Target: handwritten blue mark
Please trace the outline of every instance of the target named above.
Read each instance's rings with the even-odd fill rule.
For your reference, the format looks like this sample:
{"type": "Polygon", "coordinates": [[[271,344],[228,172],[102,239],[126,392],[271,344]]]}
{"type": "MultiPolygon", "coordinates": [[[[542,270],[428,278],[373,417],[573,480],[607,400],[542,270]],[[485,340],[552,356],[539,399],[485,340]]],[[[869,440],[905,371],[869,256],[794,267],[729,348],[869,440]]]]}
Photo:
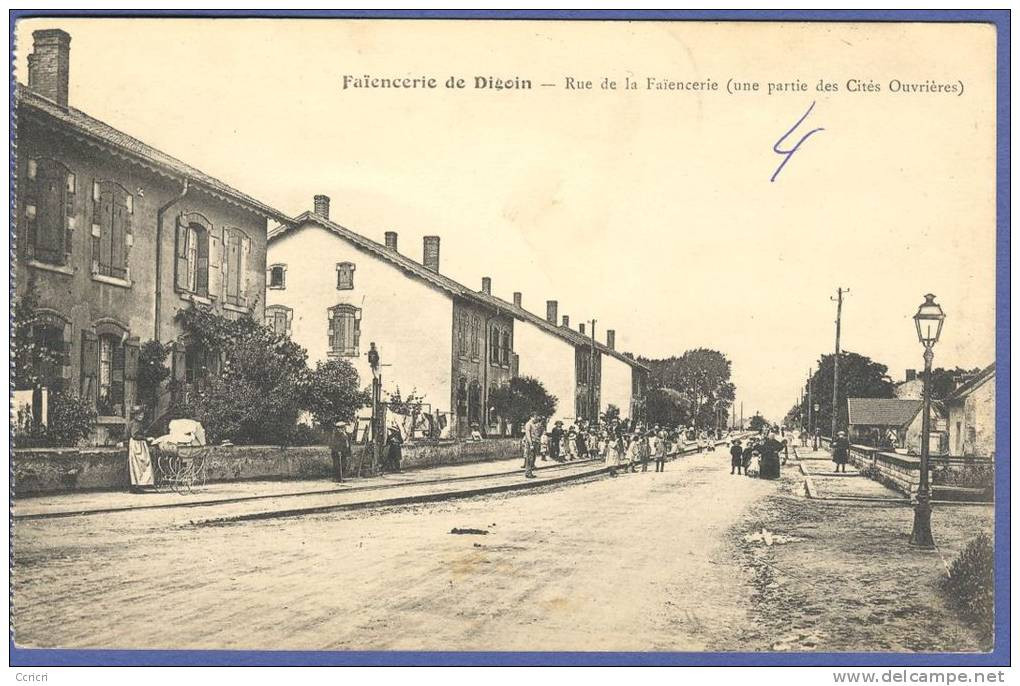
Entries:
{"type": "Polygon", "coordinates": [[[815,104],[814,100],[805,113],[800,118],[773,146],[773,151],[777,154],[785,157],[778,166],[769,181],[773,183],[794,154],[809,137],[818,132],[825,130],[824,128],[816,128],[809,131],[801,137],[793,147],[789,149],[780,149],[784,142],[793,133],[810,114],[815,104]]]}

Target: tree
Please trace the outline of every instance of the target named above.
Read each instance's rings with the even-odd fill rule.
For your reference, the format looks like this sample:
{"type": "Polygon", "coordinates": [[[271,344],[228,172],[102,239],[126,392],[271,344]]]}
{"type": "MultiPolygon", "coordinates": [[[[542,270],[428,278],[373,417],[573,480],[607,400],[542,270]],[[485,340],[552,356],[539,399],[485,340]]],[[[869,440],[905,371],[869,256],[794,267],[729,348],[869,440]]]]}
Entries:
{"type": "MultiPolygon", "coordinates": [[[[895,398],[895,387],[888,375],[887,366],[853,352],[842,352],[840,357],[837,420],[837,430],[844,429],[848,423],[847,398],[851,397],[870,398],[895,398]]],[[[813,400],[819,407],[813,418],[815,427],[824,434],[831,432],[834,354],[826,354],[820,358],[817,370],[811,378],[813,400]]]]}
{"type": "Polygon", "coordinates": [[[162,383],[168,379],[171,373],[167,361],[173,346],[153,340],[148,340],[140,348],[137,372],[137,387],[138,401],[150,411],[148,416],[153,417],[152,412],[156,407],[162,383]]]}
{"type": "Polygon", "coordinates": [[[194,383],[184,404],[177,408],[176,415],[196,418],[203,423],[210,441],[229,440],[236,443],[286,444],[290,440],[304,401],[308,375],[306,351],[285,335],[278,334],[253,318],[251,312],[233,321],[206,309],[193,306],[179,312],[178,318],[193,344],[199,344],[221,361],[219,374],[194,383]]]}
{"type": "MultiPolygon", "coordinates": [[[[940,368],[932,369],[930,385],[931,399],[938,401],[944,400],[953,393],[960,384],[961,380],[980,373],[980,368],[966,369],[959,367],[951,369],[940,368]]],[[[918,377],[923,379],[924,375],[922,370],[918,377]]]]}
{"type": "Polygon", "coordinates": [[[610,423],[619,420],[621,412],[619,407],[614,404],[608,403],[605,412],[602,413],[601,420],[604,423],[610,423]]]}
{"type": "Polygon", "coordinates": [[[756,432],[771,425],[761,414],[756,414],[750,418],[748,425],[749,430],[756,432]]]}
{"type": "MultiPolygon", "coordinates": [[[[728,413],[735,396],[735,387],[731,380],[731,363],[722,352],[706,348],[697,348],[686,352],[680,357],[673,356],[665,359],[640,359],[651,371],[651,389],[673,389],[684,399],[686,407],[679,406],[677,396],[658,394],[658,410],[667,415],[678,413],[685,417],[682,421],[700,426],[715,426],[720,413],[728,413]]],[[[653,408],[649,404],[649,421],[655,423],[652,418],[653,408]]],[[[653,395],[649,392],[649,403],[653,395]]]]}
{"type": "Polygon", "coordinates": [[[328,430],[339,421],[349,422],[353,420],[358,409],[369,403],[371,397],[369,393],[359,388],[360,383],[358,372],[348,360],[329,360],[325,362],[319,361],[307,377],[303,389],[303,407],[310,412],[316,425],[321,428],[328,430]]]}
{"type": "Polygon", "coordinates": [[[14,382],[16,390],[30,390],[45,384],[44,369],[60,363],[60,355],[49,348],[36,342],[34,327],[42,321],[37,312],[37,299],[31,287],[14,305],[12,353],[14,366],[14,382]]]}
{"type": "Polygon", "coordinates": [[[649,424],[667,426],[689,425],[690,421],[690,403],[683,394],[672,388],[654,388],[646,394],[646,416],[649,424]]]}
{"type": "Polygon", "coordinates": [[[418,418],[421,414],[425,403],[425,396],[418,393],[416,388],[412,388],[410,392],[405,395],[401,393],[399,386],[397,386],[394,393],[390,393],[386,403],[390,411],[396,414],[411,417],[409,435],[404,438],[408,439],[413,438],[414,431],[418,426],[418,418]]]}
{"type": "Polygon", "coordinates": [[[551,417],[555,412],[558,404],[558,399],[550,394],[539,380],[525,376],[512,378],[509,382],[496,388],[489,396],[490,404],[497,414],[512,425],[515,433],[519,433],[524,424],[533,416],[551,417]]]}

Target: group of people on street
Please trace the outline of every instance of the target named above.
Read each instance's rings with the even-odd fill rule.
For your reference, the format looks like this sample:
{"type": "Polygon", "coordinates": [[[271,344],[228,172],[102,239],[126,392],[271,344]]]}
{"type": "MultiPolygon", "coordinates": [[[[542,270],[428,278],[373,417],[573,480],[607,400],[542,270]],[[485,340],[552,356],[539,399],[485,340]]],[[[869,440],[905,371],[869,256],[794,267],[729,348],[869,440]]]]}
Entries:
{"type": "Polygon", "coordinates": [[[603,460],[610,469],[610,476],[616,476],[618,470],[635,472],[648,470],[648,464],[654,460],[656,472],[664,471],[667,458],[676,454],[692,443],[697,443],[699,450],[710,449],[722,432],[704,430],[698,431],[693,427],[682,427],[667,429],[657,425],[651,426],[629,420],[588,421],[582,420],[565,428],[563,422],[557,419],[549,429],[547,418],[533,415],[525,425],[522,446],[526,478],[534,478],[534,471],[537,460],[563,462],[583,459],[603,460]]]}
{"type": "Polygon", "coordinates": [[[782,432],[778,433],[771,429],[763,429],[760,433],[747,439],[746,445],[739,439],[732,441],[730,450],[731,460],[731,474],[742,474],[767,479],[779,479],[781,472],[781,466],[788,458],[788,443],[782,432]]]}

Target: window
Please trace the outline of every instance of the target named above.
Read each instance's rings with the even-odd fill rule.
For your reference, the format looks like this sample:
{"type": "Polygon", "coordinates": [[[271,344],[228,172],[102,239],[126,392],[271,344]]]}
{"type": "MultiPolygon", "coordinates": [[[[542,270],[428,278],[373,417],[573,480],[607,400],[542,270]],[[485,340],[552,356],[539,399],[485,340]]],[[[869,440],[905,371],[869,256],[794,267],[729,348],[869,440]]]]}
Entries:
{"type": "Polygon", "coordinates": [[[220,270],[218,250],[219,240],[210,222],[203,215],[196,213],[183,213],[178,217],[176,239],[175,288],[179,291],[186,292],[205,297],[217,298],[219,288],[218,277],[220,270]]]}
{"type": "Polygon", "coordinates": [[[92,194],[93,205],[91,237],[92,247],[92,274],[121,279],[128,279],[128,256],[132,241],[131,216],[133,212],[133,202],[129,193],[120,185],[111,181],[94,180],[92,194]]]}
{"type": "Polygon", "coordinates": [[[481,323],[479,317],[472,315],[470,321],[471,353],[471,357],[476,360],[480,357],[481,335],[481,323]]]}
{"type": "Polygon", "coordinates": [[[188,385],[218,374],[218,355],[199,343],[185,344],[184,353],[184,380],[188,385]]]}
{"type": "Polygon", "coordinates": [[[279,335],[290,335],[290,325],[293,312],[291,308],[280,305],[274,305],[265,307],[265,325],[279,335]]]}
{"type": "Polygon", "coordinates": [[[509,332],[504,331],[501,335],[501,363],[506,366],[509,366],[511,362],[511,337],[509,332]]]}
{"type": "Polygon", "coordinates": [[[47,314],[36,314],[36,321],[32,327],[32,337],[34,345],[33,363],[39,374],[39,383],[50,389],[59,390],[64,387],[64,378],[69,374],[70,356],[70,344],[66,336],[69,329],[67,322],[55,315],[47,314]]]}
{"type": "Polygon", "coordinates": [[[268,287],[272,289],[285,289],[286,269],[286,265],[276,264],[269,268],[268,287]]]}
{"type": "Polygon", "coordinates": [[[238,229],[229,227],[224,230],[224,261],[223,272],[225,299],[228,304],[244,307],[248,306],[248,262],[251,250],[251,242],[249,237],[238,229]]]}
{"type": "Polygon", "coordinates": [[[97,411],[100,416],[124,416],[124,348],[120,341],[119,337],[112,335],[101,335],[99,340],[98,395],[97,411]]]}
{"type": "Polygon", "coordinates": [[[32,259],[54,265],[65,265],[72,248],[72,232],[74,228],[74,212],[77,187],[76,176],[66,166],[52,159],[28,159],[27,169],[26,200],[24,207],[24,218],[30,254],[32,259]]]}
{"type": "Polygon", "coordinates": [[[353,280],[355,265],[349,262],[344,262],[336,264],[337,280],[337,290],[349,290],[354,288],[353,280]]]}
{"type": "Polygon", "coordinates": [[[339,356],[359,356],[359,348],[361,310],[348,304],[339,304],[329,309],[328,314],[329,323],[328,338],[330,355],[339,356]]]}
{"type": "Polygon", "coordinates": [[[496,327],[492,327],[490,331],[489,342],[489,359],[491,364],[499,364],[500,358],[499,345],[500,347],[500,332],[496,327]]]}
{"type": "Polygon", "coordinates": [[[462,316],[457,319],[457,324],[456,328],[457,332],[458,350],[460,356],[467,357],[468,353],[468,339],[469,335],[468,330],[468,319],[464,316],[462,316]]]}

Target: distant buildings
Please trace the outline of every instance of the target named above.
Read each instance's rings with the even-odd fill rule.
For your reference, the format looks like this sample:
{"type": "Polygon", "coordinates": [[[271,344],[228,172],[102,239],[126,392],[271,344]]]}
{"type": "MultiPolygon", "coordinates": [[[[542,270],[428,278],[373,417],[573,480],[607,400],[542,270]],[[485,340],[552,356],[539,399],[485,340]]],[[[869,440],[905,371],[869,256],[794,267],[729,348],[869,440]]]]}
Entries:
{"type": "Polygon", "coordinates": [[[955,390],[945,401],[948,416],[949,446],[950,453],[955,456],[980,457],[995,457],[995,364],[991,363],[975,377],[955,390]]]}

